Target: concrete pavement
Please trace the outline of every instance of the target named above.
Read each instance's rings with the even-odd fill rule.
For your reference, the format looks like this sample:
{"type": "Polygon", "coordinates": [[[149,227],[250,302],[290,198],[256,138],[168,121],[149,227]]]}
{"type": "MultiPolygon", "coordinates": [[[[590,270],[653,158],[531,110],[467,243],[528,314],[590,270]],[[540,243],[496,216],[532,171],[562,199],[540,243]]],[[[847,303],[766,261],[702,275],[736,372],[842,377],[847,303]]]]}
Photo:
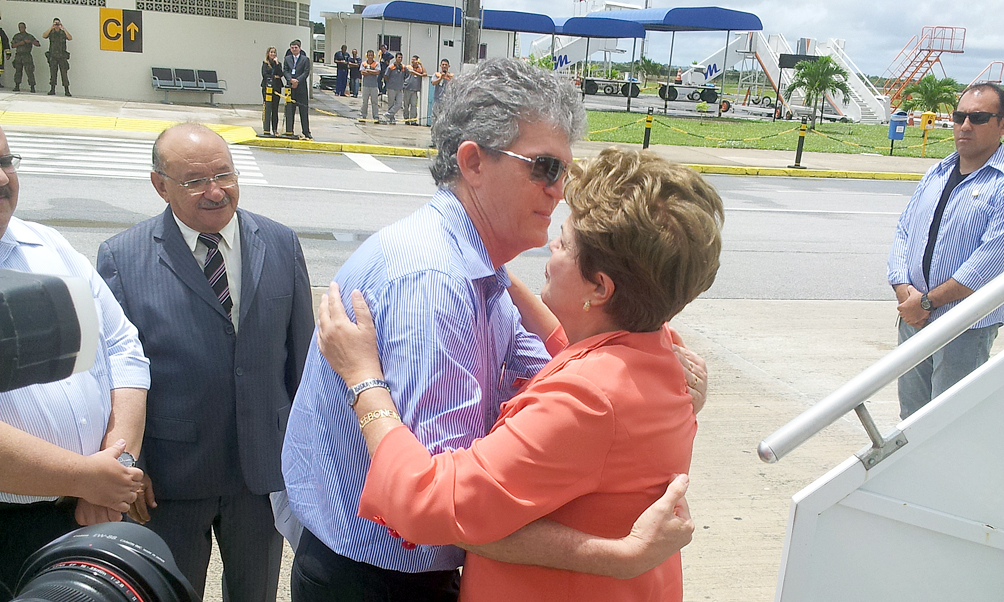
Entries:
{"type": "MultiPolygon", "coordinates": [[[[894,302],[698,300],[673,321],[688,344],[708,360],[711,383],[708,403],[700,416],[688,497],[697,527],[693,543],[683,552],[686,601],[772,600],[791,496],[868,443],[852,415],[835,424],[775,465],[762,464],[755,454],[757,442],[894,348],[894,302]]],[[[11,129],[65,134],[152,138],[171,122],[196,121],[212,126],[233,142],[260,144],[253,131],[260,131],[260,107],[166,105],[11,93],[0,89],[0,126],[11,129]]],[[[786,168],[795,158],[788,152],[678,147],[653,147],[654,151],[676,161],[723,173],[918,178],[935,160],[856,155],[806,153],[801,164],[812,169],[788,174],[786,168]]],[[[316,90],[310,122],[316,142],[297,141],[291,145],[308,150],[341,150],[425,154],[429,144],[428,128],[363,124],[356,122],[356,100],[316,90]]],[[[898,422],[894,388],[888,387],[868,403],[883,432],[898,422]]],[[[210,571],[206,600],[220,600],[218,555],[210,571]]],[[[578,159],[595,154],[607,144],[583,141],[572,149],[578,159]]],[[[290,554],[287,548],[278,599],[288,600],[290,554]]]]}
{"type": "MultiPolygon", "coordinates": [[[[266,147],[291,148],[304,150],[421,156],[431,153],[429,128],[357,122],[359,99],[335,96],[333,92],[316,90],[311,105],[311,128],[314,141],[257,138],[256,133],[261,131],[261,106],[218,106],[145,103],[21,93],[0,89],[0,125],[18,130],[150,138],[171,124],[184,121],[196,121],[217,129],[229,142],[266,147]]],[[[795,162],[793,152],[723,148],[685,147],[655,145],[650,149],[671,160],[689,165],[702,172],[719,174],[916,180],[937,160],[870,154],[804,153],[800,170],[787,168],[795,162]]],[[[585,158],[596,154],[611,143],[583,141],[572,146],[575,158],[585,158]]]]}

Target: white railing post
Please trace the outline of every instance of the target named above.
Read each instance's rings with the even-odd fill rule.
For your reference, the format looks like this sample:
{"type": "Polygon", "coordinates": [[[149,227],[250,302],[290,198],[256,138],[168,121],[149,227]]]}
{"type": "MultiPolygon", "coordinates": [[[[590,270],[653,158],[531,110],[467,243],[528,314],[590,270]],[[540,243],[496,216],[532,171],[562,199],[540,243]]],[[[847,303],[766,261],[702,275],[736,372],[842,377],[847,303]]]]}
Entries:
{"type": "Polygon", "coordinates": [[[808,439],[864,402],[874,394],[957,337],[1004,303],[1004,273],[964,300],[847,383],[763,440],[758,447],[758,454],[763,461],[770,463],[776,462],[808,439]]]}

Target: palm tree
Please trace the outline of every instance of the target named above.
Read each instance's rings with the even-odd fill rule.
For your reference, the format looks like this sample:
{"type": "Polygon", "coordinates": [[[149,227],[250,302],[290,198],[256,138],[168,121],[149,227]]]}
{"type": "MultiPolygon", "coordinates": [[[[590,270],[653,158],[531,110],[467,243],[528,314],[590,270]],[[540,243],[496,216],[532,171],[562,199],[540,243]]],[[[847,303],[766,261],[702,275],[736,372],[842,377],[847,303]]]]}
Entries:
{"type": "Polygon", "coordinates": [[[939,113],[942,107],[947,107],[949,113],[953,111],[958,101],[957,92],[960,85],[952,78],[948,77],[938,80],[935,75],[931,74],[923,78],[918,82],[905,87],[902,92],[902,97],[907,99],[898,107],[904,111],[908,112],[918,109],[939,113]]]}
{"type": "Polygon", "coordinates": [[[847,82],[848,72],[837,64],[830,56],[820,56],[814,61],[803,61],[795,64],[795,74],[785,93],[785,98],[789,101],[794,91],[801,90],[808,106],[813,107],[812,122],[811,128],[814,128],[816,119],[815,110],[816,102],[819,101],[819,117],[822,121],[824,103],[827,96],[839,91],[843,96],[845,105],[851,92],[847,82]]]}
{"type": "Polygon", "coordinates": [[[652,60],[642,56],[638,64],[638,68],[642,75],[646,86],[651,77],[658,78],[662,73],[663,69],[662,65],[652,60]]]}

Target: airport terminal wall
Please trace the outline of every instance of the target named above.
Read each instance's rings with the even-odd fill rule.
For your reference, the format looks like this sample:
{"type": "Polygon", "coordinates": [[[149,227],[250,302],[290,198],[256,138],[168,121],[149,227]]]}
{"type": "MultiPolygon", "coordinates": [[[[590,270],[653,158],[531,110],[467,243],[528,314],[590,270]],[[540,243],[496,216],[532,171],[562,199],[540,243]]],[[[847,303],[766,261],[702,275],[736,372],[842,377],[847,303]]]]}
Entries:
{"type": "MultiPolygon", "coordinates": [[[[232,104],[261,104],[260,67],[267,47],[276,45],[282,58],[291,40],[301,39],[308,54],[311,35],[308,18],[309,4],[280,0],[160,0],[153,2],[102,0],[76,0],[77,4],[39,1],[0,0],[0,25],[9,38],[18,32],[17,24],[22,21],[42,45],[32,50],[38,94],[45,94],[49,88],[49,71],[45,56],[50,43],[41,36],[51,26],[53,18],[59,18],[74,40],[66,43],[70,56],[70,91],[78,96],[137,101],[163,101],[165,92],[155,90],[151,84],[151,67],[215,70],[219,78],[227,81],[228,92],[215,95],[214,102],[232,104]],[[101,8],[134,11],[148,5],[205,12],[209,14],[179,14],[141,9],[142,52],[101,50],[102,29],[101,8]],[[246,16],[288,21],[283,23],[248,20],[246,16]],[[237,17],[212,16],[213,11],[237,17]]],[[[179,104],[204,104],[209,102],[209,93],[178,91],[169,93],[170,100],[179,104]]],[[[8,92],[13,86],[13,63],[7,60],[1,81],[8,92]]],[[[113,37],[120,31],[112,24],[109,29],[113,37]]],[[[57,94],[63,95],[61,83],[56,86],[57,94]]],[[[22,94],[27,90],[26,79],[21,86],[22,94]]]]}

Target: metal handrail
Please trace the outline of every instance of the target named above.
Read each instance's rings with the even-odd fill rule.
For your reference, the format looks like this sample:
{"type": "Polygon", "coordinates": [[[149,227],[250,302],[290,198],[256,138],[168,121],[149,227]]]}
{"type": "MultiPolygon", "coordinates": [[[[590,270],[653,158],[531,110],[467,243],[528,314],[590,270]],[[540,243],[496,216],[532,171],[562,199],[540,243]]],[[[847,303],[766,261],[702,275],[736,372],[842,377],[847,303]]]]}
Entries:
{"type": "Polygon", "coordinates": [[[863,73],[856,65],[846,52],[841,48],[835,45],[830,47],[837,52],[844,63],[851,67],[852,74],[862,81],[866,88],[869,88],[875,98],[883,96],[872,83],[872,82],[863,76],[863,73]]]}
{"type": "MultiPolygon", "coordinates": [[[[1004,273],[981,288],[844,385],[763,440],[758,447],[758,453],[763,462],[774,463],[853,409],[867,416],[863,403],[878,391],[940,349],[1004,303],[1004,273]]],[[[871,435],[875,432],[874,426],[862,417],[862,421],[871,435]]],[[[877,441],[871,436],[876,448],[893,440],[877,441]]],[[[906,442],[897,440],[896,448],[906,442]]]]}

